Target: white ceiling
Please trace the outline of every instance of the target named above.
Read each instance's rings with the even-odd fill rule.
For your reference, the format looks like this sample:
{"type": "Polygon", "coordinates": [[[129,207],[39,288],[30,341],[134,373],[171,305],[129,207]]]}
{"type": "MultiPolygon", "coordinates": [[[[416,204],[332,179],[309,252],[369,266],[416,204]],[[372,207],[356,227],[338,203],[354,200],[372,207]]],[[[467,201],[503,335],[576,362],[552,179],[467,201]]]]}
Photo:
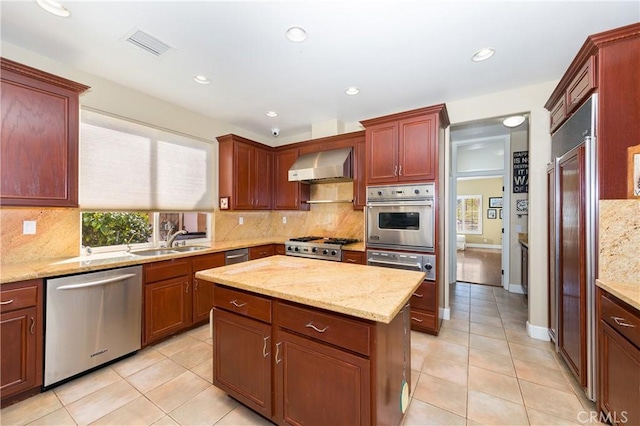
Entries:
{"type": "Polygon", "coordinates": [[[271,127],[280,127],[282,137],[309,131],[311,124],[334,119],[347,123],[444,102],[448,102],[560,78],[588,35],[640,21],[640,1],[454,1],[434,0],[412,1],[152,1],[62,1],[71,12],[71,18],[59,18],[40,9],[34,1],[1,1],[1,35],[3,40],[88,72],[259,134],[270,134],[271,127]],[[121,40],[137,27],[176,48],[160,59],[121,40]],[[304,43],[292,43],[285,38],[285,30],[294,25],[305,27],[309,37],[304,43]],[[482,47],[495,47],[496,55],[488,61],[474,64],[469,57],[482,47]],[[206,86],[196,84],[191,77],[205,73],[213,82],[206,86]],[[361,94],[351,97],[343,94],[347,86],[359,86],[361,94]],[[270,119],[264,113],[272,109],[280,116],[270,119]]]}

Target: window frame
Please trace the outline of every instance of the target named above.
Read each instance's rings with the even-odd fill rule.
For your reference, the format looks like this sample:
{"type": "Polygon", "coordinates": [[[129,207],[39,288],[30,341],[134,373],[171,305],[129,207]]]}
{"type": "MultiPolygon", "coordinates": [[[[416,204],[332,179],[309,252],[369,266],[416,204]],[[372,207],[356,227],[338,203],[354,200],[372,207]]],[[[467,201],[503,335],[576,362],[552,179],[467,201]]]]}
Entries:
{"type": "MultiPolygon", "coordinates": [[[[473,235],[482,235],[483,231],[483,213],[482,198],[483,198],[481,194],[477,194],[473,195],[457,195],[456,204],[456,231],[458,234],[473,235]],[[469,230],[464,226],[466,222],[462,219],[462,229],[458,229],[458,222],[460,219],[458,216],[458,203],[461,201],[468,200],[470,199],[474,199],[478,201],[477,224],[477,230],[469,230]]],[[[466,205],[463,201],[462,215],[464,216],[466,212],[466,205]]]]}

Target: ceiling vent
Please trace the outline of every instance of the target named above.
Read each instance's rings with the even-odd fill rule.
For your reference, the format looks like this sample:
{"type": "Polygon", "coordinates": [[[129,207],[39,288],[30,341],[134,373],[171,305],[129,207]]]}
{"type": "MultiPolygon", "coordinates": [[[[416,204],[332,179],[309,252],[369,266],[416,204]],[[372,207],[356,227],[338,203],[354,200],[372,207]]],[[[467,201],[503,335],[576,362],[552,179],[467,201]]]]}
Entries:
{"type": "Polygon", "coordinates": [[[135,29],[126,36],[125,36],[124,40],[152,54],[157,57],[162,57],[174,49],[173,47],[153,36],[139,29],[135,29]]]}

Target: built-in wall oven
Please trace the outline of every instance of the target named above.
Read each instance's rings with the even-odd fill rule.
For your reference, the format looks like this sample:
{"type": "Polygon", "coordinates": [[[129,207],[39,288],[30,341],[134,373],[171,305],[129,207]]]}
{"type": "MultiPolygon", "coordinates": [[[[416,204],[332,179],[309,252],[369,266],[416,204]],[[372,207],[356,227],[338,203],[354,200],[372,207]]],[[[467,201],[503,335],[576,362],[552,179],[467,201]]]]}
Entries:
{"type": "Polygon", "coordinates": [[[433,253],[435,240],[434,199],[435,187],[432,183],[384,186],[367,186],[366,242],[367,248],[378,248],[433,253]]]}

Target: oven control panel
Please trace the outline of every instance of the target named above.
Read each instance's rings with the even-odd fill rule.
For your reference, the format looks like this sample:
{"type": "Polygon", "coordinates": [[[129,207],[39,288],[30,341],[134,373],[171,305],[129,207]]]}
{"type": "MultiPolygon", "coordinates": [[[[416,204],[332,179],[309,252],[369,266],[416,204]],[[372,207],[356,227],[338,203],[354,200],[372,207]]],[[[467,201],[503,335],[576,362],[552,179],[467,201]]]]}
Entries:
{"type": "Polygon", "coordinates": [[[367,250],[367,265],[399,269],[420,271],[426,274],[425,280],[436,281],[436,256],[431,254],[426,254],[407,252],[398,252],[371,250],[367,250]]]}
{"type": "Polygon", "coordinates": [[[435,198],[435,184],[431,183],[425,184],[388,185],[372,186],[367,186],[367,202],[398,200],[414,200],[435,198]]]}

